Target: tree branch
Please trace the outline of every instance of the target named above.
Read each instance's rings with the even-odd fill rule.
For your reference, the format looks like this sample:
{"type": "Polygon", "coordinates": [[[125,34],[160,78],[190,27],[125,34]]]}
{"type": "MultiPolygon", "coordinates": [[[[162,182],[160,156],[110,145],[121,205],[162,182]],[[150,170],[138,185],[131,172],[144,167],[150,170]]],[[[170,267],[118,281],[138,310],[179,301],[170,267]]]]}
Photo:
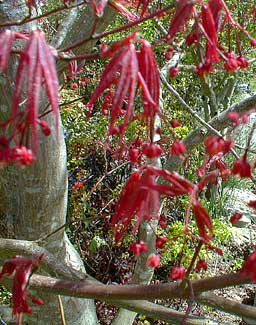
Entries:
{"type": "MultiPolygon", "coordinates": [[[[227,109],[212,119],[207,123],[213,129],[211,130],[206,127],[200,127],[193,131],[188,135],[184,141],[188,152],[198,145],[203,142],[206,137],[212,134],[216,134],[213,130],[222,131],[227,127],[232,125],[228,117],[228,112],[248,113],[256,108],[256,95],[253,95],[238,103],[234,104],[228,109],[227,109]]],[[[180,166],[182,162],[180,158],[176,156],[170,156],[165,165],[168,170],[172,170],[177,169],[177,166],[180,166]]]]}
{"type": "Polygon", "coordinates": [[[196,301],[206,305],[231,314],[237,315],[241,317],[245,317],[253,319],[256,319],[256,307],[251,306],[239,303],[239,302],[229,299],[221,297],[209,292],[205,292],[196,297],[196,301]]]}

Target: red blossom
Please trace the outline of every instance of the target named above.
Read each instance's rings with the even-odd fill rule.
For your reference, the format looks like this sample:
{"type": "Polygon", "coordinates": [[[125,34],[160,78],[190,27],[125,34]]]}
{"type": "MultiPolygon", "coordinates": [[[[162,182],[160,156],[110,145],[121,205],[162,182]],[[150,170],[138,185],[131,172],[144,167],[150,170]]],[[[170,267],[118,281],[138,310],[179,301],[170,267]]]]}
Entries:
{"type": "Polygon", "coordinates": [[[165,56],[166,60],[170,60],[171,59],[173,55],[174,49],[171,45],[167,50],[167,53],[166,51],[165,56]]]}
{"type": "Polygon", "coordinates": [[[229,112],[228,115],[229,120],[235,125],[236,125],[236,126],[240,124],[240,117],[239,113],[235,112],[229,112]]]}
{"type": "Polygon", "coordinates": [[[242,56],[238,57],[237,60],[238,64],[241,69],[245,69],[249,67],[249,63],[248,59],[242,56]]]}
{"type": "Polygon", "coordinates": [[[196,272],[200,272],[202,270],[206,271],[208,267],[208,265],[206,261],[204,260],[199,260],[196,265],[196,272]]]}
{"type": "Polygon", "coordinates": [[[207,153],[211,155],[215,155],[219,153],[221,153],[225,154],[229,152],[234,145],[232,141],[230,140],[224,140],[223,138],[213,135],[208,137],[207,137],[204,142],[206,150],[207,153]]]}
{"type": "Polygon", "coordinates": [[[142,153],[147,156],[147,157],[151,159],[157,157],[161,156],[161,155],[163,151],[159,145],[152,143],[145,143],[142,148],[142,153]]]}
{"type": "Polygon", "coordinates": [[[168,240],[168,238],[164,236],[160,236],[156,238],[156,248],[161,249],[163,248],[165,244],[168,240]]]}
{"type": "Polygon", "coordinates": [[[80,181],[76,182],[75,182],[73,186],[74,189],[79,189],[84,187],[85,186],[84,182],[80,181]]]}
{"type": "Polygon", "coordinates": [[[201,77],[213,71],[214,69],[211,61],[207,60],[203,61],[205,62],[200,62],[198,66],[195,67],[194,72],[200,77],[201,77]]]}
{"type": "Polygon", "coordinates": [[[180,156],[184,155],[186,153],[186,149],[185,145],[183,141],[177,141],[173,143],[170,149],[170,151],[169,151],[171,155],[175,155],[180,156]]]}
{"type": "Polygon", "coordinates": [[[147,244],[145,242],[141,241],[140,242],[132,243],[130,247],[130,251],[134,253],[135,255],[135,257],[137,257],[141,254],[145,252],[147,252],[148,248],[147,244]]]}
{"type": "Polygon", "coordinates": [[[224,65],[225,70],[229,71],[227,72],[232,72],[237,70],[239,68],[239,64],[240,62],[236,59],[238,58],[233,57],[229,57],[231,58],[228,58],[224,65]]]}
{"type": "Polygon", "coordinates": [[[31,164],[35,159],[35,157],[32,151],[23,146],[24,147],[17,147],[13,149],[13,160],[17,162],[19,166],[25,166],[31,164]]]}
{"type": "Polygon", "coordinates": [[[166,229],[167,225],[167,221],[165,215],[160,215],[159,220],[159,225],[162,229],[166,229]]]}
{"type": "Polygon", "coordinates": [[[197,225],[199,232],[200,237],[204,239],[204,241],[208,241],[212,238],[213,234],[213,228],[212,221],[207,210],[203,207],[199,201],[196,201],[193,205],[192,209],[194,214],[197,225]]]}
{"type": "Polygon", "coordinates": [[[250,43],[252,47],[256,47],[256,39],[252,39],[251,38],[250,43]]]}
{"type": "Polygon", "coordinates": [[[159,266],[160,262],[160,256],[158,255],[153,254],[149,256],[147,260],[146,265],[153,268],[157,268],[159,266]]]}
{"type": "Polygon", "coordinates": [[[231,216],[229,221],[233,224],[231,225],[236,225],[242,217],[244,215],[241,213],[235,212],[237,213],[235,213],[231,216]]]}
{"type": "Polygon", "coordinates": [[[22,318],[22,313],[32,313],[32,308],[28,304],[27,300],[28,298],[32,299],[32,302],[40,305],[43,304],[43,301],[30,295],[26,288],[27,288],[28,282],[32,272],[32,268],[37,268],[39,265],[43,257],[43,254],[37,259],[28,259],[21,256],[16,256],[5,262],[3,266],[2,270],[0,274],[0,281],[3,276],[8,276],[15,272],[13,283],[12,292],[13,298],[12,296],[13,304],[13,314],[17,316],[20,325],[21,324],[22,318]]]}
{"type": "Polygon", "coordinates": [[[131,148],[129,151],[129,159],[132,164],[135,164],[137,161],[139,157],[140,152],[139,150],[135,148],[131,148]]]}
{"type": "Polygon", "coordinates": [[[169,70],[169,76],[172,78],[176,77],[178,75],[179,71],[180,71],[178,67],[171,67],[169,70]]]}
{"type": "Polygon", "coordinates": [[[240,271],[243,275],[251,277],[252,281],[255,282],[256,282],[256,252],[254,252],[247,258],[242,267],[240,271]]]}
{"type": "Polygon", "coordinates": [[[182,124],[177,120],[172,120],[171,122],[171,126],[174,128],[180,127],[182,124]]]}
{"type": "Polygon", "coordinates": [[[45,136],[49,136],[51,134],[51,130],[48,124],[45,120],[38,120],[38,124],[40,125],[41,129],[45,136]]]}
{"type": "Polygon", "coordinates": [[[245,157],[243,157],[241,158],[236,160],[234,163],[232,170],[232,174],[234,175],[238,175],[242,178],[252,177],[251,176],[251,167],[249,163],[247,162],[245,157]]]}
{"type": "Polygon", "coordinates": [[[256,200],[251,200],[250,202],[249,200],[248,206],[253,208],[256,209],[256,200]]]}
{"type": "Polygon", "coordinates": [[[186,273],[186,270],[184,266],[176,266],[172,267],[170,274],[170,278],[173,280],[179,280],[183,279],[186,273]]]}

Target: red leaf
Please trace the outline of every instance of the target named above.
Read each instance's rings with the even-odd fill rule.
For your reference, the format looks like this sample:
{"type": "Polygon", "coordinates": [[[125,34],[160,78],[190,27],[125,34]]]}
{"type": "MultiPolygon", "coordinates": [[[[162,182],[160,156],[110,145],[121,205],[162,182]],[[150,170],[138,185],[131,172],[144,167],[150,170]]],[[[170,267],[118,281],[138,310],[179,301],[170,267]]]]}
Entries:
{"type": "Polygon", "coordinates": [[[213,234],[213,227],[211,219],[206,209],[202,206],[200,202],[199,203],[198,201],[193,204],[193,211],[199,232],[200,237],[202,237],[205,241],[209,241],[212,238],[213,234]]]}
{"type": "Polygon", "coordinates": [[[217,40],[217,33],[215,25],[215,23],[211,10],[212,9],[208,6],[203,5],[201,9],[202,21],[203,28],[207,35],[206,48],[206,60],[209,62],[215,63],[219,62],[219,58],[217,50],[218,41],[217,40]]]}
{"type": "Polygon", "coordinates": [[[139,64],[139,70],[143,79],[143,80],[140,79],[139,79],[142,90],[142,96],[144,111],[144,117],[152,117],[159,112],[159,107],[160,85],[160,81],[158,68],[153,51],[152,50],[150,43],[146,41],[141,39],[142,45],[140,51],[137,55],[139,64]],[[145,86],[142,81],[145,80],[145,86]],[[153,104],[152,102],[153,99],[153,104]]]}
{"type": "Polygon", "coordinates": [[[15,32],[8,30],[6,30],[0,33],[0,70],[6,71],[8,67],[8,63],[11,50],[13,42],[15,38],[15,32]]]}
{"type": "Polygon", "coordinates": [[[13,104],[12,109],[12,119],[15,120],[20,112],[20,104],[22,101],[22,92],[24,83],[25,81],[27,96],[26,94],[27,102],[26,106],[22,112],[24,119],[25,127],[22,132],[22,138],[26,127],[27,128],[33,127],[32,128],[33,151],[37,151],[38,141],[37,129],[38,119],[38,108],[40,97],[40,91],[43,84],[45,84],[46,91],[49,98],[52,109],[55,116],[56,124],[56,128],[58,131],[58,120],[59,116],[58,105],[58,79],[54,59],[53,50],[46,42],[44,33],[38,30],[31,34],[26,47],[22,53],[17,71],[13,104]]]}
{"type": "Polygon", "coordinates": [[[12,292],[13,308],[13,314],[18,316],[19,324],[21,324],[22,316],[23,313],[32,313],[32,308],[28,304],[27,299],[31,297],[33,302],[43,304],[43,300],[35,298],[30,295],[27,290],[28,283],[32,270],[32,266],[37,268],[43,258],[43,254],[37,259],[28,259],[21,256],[16,256],[5,262],[3,266],[2,270],[0,274],[0,281],[4,275],[11,275],[15,271],[13,282],[12,292]]]}
{"type": "Polygon", "coordinates": [[[174,15],[171,20],[169,27],[168,33],[168,37],[169,39],[173,39],[175,37],[176,33],[182,30],[187,22],[191,16],[193,12],[194,4],[189,0],[179,0],[177,4],[177,8],[174,15]]]}

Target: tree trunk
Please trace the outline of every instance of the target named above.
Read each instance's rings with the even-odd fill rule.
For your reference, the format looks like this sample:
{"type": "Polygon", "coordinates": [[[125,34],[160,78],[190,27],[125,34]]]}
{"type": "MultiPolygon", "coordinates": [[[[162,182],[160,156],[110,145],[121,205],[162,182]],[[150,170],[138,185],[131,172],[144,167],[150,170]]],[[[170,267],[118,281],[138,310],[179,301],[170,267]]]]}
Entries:
{"type": "MultiPolygon", "coordinates": [[[[67,197],[68,186],[67,179],[66,149],[62,126],[59,129],[59,138],[57,143],[53,114],[51,113],[45,118],[53,131],[50,137],[39,134],[39,145],[36,162],[22,170],[15,166],[6,166],[0,170],[0,233],[1,237],[31,240],[36,240],[52,232],[65,223],[66,219],[67,197]]],[[[62,27],[57,33],[53,43],[59,47],[68,44],[70,40],[74,42],[83,37],[91,35],[95,21],[91,5],[84,9],[76,8],[68,12],[63,20],[62,27]],[[81,23],[87,24],[81,29],[81,23]],[[78,29],[79,33],[75,34],[78,29]]],[[[93,300],[62,297],[61,301],[63,306],[66,323],[71,325],[94,325],[98,323],[93,300]]],[[[49,237],[44,247],[55,255],[57,259],[77,270],[85,272],[83,262],[71,244],[64,231],[60,231],[53,236],[49,237]]],[[[44,300],[45,306],[33,307],[33,314],[27,317],[29,325],[38,324],[62,324],[57,297],[37,291],[36,295],[44,300]]],[[[18,61],[16,56],[8,72],[9,78],[0,78],[0,102],[1,106],[0,119],[6,118],[10,112],[13,94],[14,78],[18,61]]],[[[23,0],[7,1],[0,4],[0,24],[9,21],[19,21],[28,15],[28,9],[23,0]]],[[[15,28],[15,30],[31,30],[37,26],[37,22],[15,28]]],[[[102,19],[98,25],[101,30],[112,17],[108,13],[108,19],[102,19]]],[[[42,100],[40,107],[45,107],[46,101],[42,100]]]]}

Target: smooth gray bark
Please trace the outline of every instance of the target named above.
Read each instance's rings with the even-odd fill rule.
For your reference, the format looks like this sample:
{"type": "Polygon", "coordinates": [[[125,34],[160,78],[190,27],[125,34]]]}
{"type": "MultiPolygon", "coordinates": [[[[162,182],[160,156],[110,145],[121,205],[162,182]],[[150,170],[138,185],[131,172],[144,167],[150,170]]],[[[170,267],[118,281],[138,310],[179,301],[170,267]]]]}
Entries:
{"type": "MultiPolygon", "coordinates": [[[[59,129],[59,137],[57,142],[54,118],[52,112],[45,117],[52,131],[52,136],[46,137],[40,133],[39,138],[39,145],[36,162],[24,169],[13,166],[6,166],[0,170],[0,237],[31,240],[35,240],[55,230],[66,222],[67,194],[68,189],[67,180],[66,148],[61,123],[59,129]]],[[[59,47],[66,45],[91,35],[95,21],[92,7],[83,9],[79,7],[70,11],[66,11],[62,26],[52,43],[59,47]]],[[[94,325],[98,323],[93,300],[61,297],[67,324],[86,325],[94,325]]],[[[45,244],[45,248],[55,255],[56,259],[75,269],[85,273],[83,262],[68,239],[64,231],[61,231],[49,238],[45,244]]],[[[46,293],[36,292],[35,294],[44,300],[45,306],[33,307],[33,314],[27,318],[30,325],[61,324],[60,314],[57,297],[46,293]]],[[[0,88],[0,118],[4,119],[10,113],[14,84],[14,77],[17,65],[17,57],[14,57],[8,73],[9,79],[1,77],[0,88]]],[[[16,1],[5,1],[0,4],[0,23],[11,21],[20,21],[29,15],[25,0],[16,1]]],[[[37,21],[17,27],[11,27],[15,30],[31,30],[37,27],[37,21]]],[[[100,20],[98,25],[101,31],[112,18],[108,13],[108,18],[100,20]]],[[[44,108],[47,103],[46,99],[42,96],[40,107],[44,108]]]]}

